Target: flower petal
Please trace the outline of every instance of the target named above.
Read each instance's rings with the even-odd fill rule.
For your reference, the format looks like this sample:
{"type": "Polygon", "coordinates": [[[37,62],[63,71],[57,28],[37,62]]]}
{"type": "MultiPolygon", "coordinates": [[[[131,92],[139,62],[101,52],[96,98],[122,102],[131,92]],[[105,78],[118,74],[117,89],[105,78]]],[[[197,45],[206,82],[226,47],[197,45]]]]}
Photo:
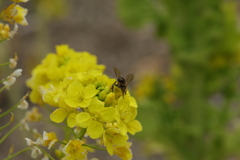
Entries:
{"type": "Polygon", "coordinates": [[[90,122],[88,129],[87,127],[87,132],[89,136],[93,139],[97,139],[97,138],[101,137],[104,131],[103,125],[99,122],[97,121],[92,120],[91,123],[90,122]]]}
{"type": "Polygon", "coordinates": [[[88,85],[88,86],[84,88],[85,98],[87,99],[91,98],[96,95],[97,91],[95,87],[95,85],[91,84],[88,85]]]}
{"type": "Polygon", "coordinates": [[[88,107],[92,100],[93,99],[84,99],[84,100],[79,103],[78,102],[79,107],[85,108],[88,107]]]}
{"type": "Polygon", "coordinates": [[[134,120],[130,122],[125,126],[127,127],[127,131],[133,135],[137,132],[142,131],[142,127],[141,123],[137,120],[134,120]]]}
{"type": "Polygon", "coordinates": [[[84,128],[88,127],[92,119],[89,113],[83,112],[79,113],[76,117],[76,121],[77,125],[83,128],[84,128]]]}
{"type": "Polygon", "coordinates": [[[68,126],[71,128],[74,128],[72,127],[76,126],[76,118],[77,114],[75,113],[71,113],[68,118],[67,121],[68,126]]]}
{"type": "Polygon", "coordinates": [[[101,119],[105,122],[112,122],[115,118],[115,108],[111,107],[107,107],[107,108],[102,109],[99,116],[100,116],[101,119]]]}
{"type": "Polygon", "coordinates": [[[67,115],[67,113],[64,109],[58,108],[60,109],[56,109],[50,116],[50,119],[54,122],[59,123],[63,122],[67,115]]]}
{"type": "Polygon", "coordinates": [[[99,98],[95,97],[97,98],[94,97],[91,102],[91,103],[88,108],[90,112],[90,113],[94,113],[99,111],[103,109],[104,107],[104,103],[97,99],[99,98]]]}

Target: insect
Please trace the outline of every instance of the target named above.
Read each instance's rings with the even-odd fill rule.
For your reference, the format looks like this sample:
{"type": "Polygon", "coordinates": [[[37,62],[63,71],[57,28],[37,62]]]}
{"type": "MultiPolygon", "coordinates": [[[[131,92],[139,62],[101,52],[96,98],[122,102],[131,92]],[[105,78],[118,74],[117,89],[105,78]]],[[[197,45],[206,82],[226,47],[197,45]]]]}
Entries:
{"type": "Polygon", "coordinates": [[[114,88],[114,86],[115,86],[121,89],[123,98],[124,98],[124,94],[126,94],[127,89],[127,85],[133,80],[134,76],[133,74],[128,74],[126,78],[126,79],[120,76],[121,73],[120,72],[116,67],[114,67],[114,71],[117,77],[117,79],[113,84],[111,87],[112,92],[114,88]]]}

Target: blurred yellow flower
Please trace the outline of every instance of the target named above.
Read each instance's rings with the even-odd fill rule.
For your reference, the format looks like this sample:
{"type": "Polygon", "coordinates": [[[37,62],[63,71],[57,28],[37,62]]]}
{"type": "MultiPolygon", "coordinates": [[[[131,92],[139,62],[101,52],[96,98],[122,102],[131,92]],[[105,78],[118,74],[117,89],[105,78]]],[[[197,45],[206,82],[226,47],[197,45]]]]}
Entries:
{"type": "Polygon", "coordinates": [[[28,23],[25,17],[27,15],[28,11],[28,10],[14,3],[9,6],[4,8],[0,14],[1,19],[6,20],[4,21],[8,21],[8,22],[13,24],[14,22],[25,26],[29,24],[28,23]]]}
{"type": "Polygon", "coordinates": [[[52,132],[48,133],[44,131],[43,136],[42,138],[38,138],[37,142],[39,142],[37,143],[44,146],[48,146],[48,150],[49,149],[58,141],[56,134],[57,133],[52,132]]]}
{"type": "Polygon", "coordinates": [[[17,3],[24,2],[25,3],[29,1],[30,0],[12,0],[12,1],[17,3]]]}
{"type": "Polygon", "coordinates": [[[34,122],[38,122],[42,119],[42,115],[43,114],[39,113],[39,111],[38,107],[34,107],[34,109],[33,107],[31,111],[27,111],[26,114],[25,118],[26,118],[27,121],[34,122]]]}
{"type": "Polygon", "coordinates": [[[9,37],[10,28],[8,24],[5,24],[5,25],[2,23],[0,23],[0,39],[10,38],[9,37]]]}

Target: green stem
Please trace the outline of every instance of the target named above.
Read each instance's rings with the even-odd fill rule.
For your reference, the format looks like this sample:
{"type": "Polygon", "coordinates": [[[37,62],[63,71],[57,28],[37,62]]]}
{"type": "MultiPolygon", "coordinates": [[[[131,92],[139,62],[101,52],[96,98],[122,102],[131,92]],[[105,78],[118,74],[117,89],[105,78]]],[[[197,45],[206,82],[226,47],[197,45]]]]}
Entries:
{"type": "Polygon", "coordinates": [[[55,160],[53,157],[40,147],[39,146],[35,146],[38,148],[46,155],[52,160],[55,160]]]}
{"type": "MultiPolygon", "coordinates": [[[[6,115],[13,110],[17,108],[17,107],[20,103],[21,102],[18,103],[14,106],[5,112],[1,114],[0,113],[0,118],[6,115]]],[[[0,90],[0,92],[1,92],[1,91],[0,90]]]]}
{"type": "Polygon", "coordinates": [[[62,125],[55,123],[50,120],[43,118],[42,117],[42,121],[49,123],[58,127],[62,129],[63,131],[65,129],[62,125]]]}
{"type": "MultiPolygon", "coordinates": [[[[10,64],[10,62],[5,63],[1,64],[0,63],[0,67],[5,66],[10,64]]],[[[0,42],[1,42],[1,41],[0,40],[0,42]]]]}
{"type": "Polygon", "coordinates": [[[58,140],[58,142],[62,144],[67,145],[67,143],[63,142],[58,140]]]}
{"type": "Polygon", "coordinates": [[[13,158],[18,155],[26,151],[30,150],[29,146],[28,148],[26,148],[8,157],[3,160],[11,160],[9,159],[13,158]]]}
{"type": "Polygon", "coordinates": [[[1,42],[2,42],[9,39],[11,37],[6,37],[8,38],[5,38],[1,40],[0,41],[1,42]]]}
{"type": "Polygon", "coordinates": [[[82,140],[82,137],[83,139],[85,132],[86,134],[86,128],[82,128],[79,134],[79,139],[82,140]]]}
{"type": "Polygon", "coordinates": [[[4,85],[0,90],[0,94],[7,86],[4,85]]]}
{"type": "Polygon", "coordinates": [[[71,130],[75,138],[76,138],[77,135],[75,133],[73,128],[71,128],[71,130]]]}
{"type": "Polygon", "coordinates": [[[45,109],[50,113],[52,113],[54,110],[52,108],[51,109],[49,105],[45,104],[43,108],[45,109]]]}
{"type": "Polygon", "coordinates": [[[104,148],[103,148],[90,145],[84,144],[81,145],[84,146],[96,149],[103,150],[108,150],[104,148]]]}
{"type": "Polygon", "coordinates": [[[0,82],[0,83],[4,83],[2,82],[6,81],[7,77],[6,79],[2,79],[0,82]]]}
{"type": "Polygon", "coordinates": [[[0,145],[9,135],[21,125],[21,122],[19,123],[15,126],[7,133],[4,135],[0,141],[0,145]]]}
{"type": "Polygon", "coordinates": [[[5,125],[1,127],[0,128],[1,131],[3,129],[10,125],[10,122],[5,125]]]}

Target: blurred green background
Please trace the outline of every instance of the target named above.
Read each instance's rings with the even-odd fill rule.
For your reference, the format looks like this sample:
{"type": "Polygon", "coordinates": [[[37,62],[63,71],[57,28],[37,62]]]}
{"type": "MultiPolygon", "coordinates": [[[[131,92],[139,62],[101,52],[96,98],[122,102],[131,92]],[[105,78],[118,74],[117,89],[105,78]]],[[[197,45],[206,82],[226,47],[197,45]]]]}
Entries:
{"type": "MultiPolygon", "coordinates": [[[[20,27],[17,35],[11,40],[0,44],[1,51],[0,58],[1,62],[5,62],[17,52],[19,59],[18,68],[23,68],[23,75],[12,88],[9,92],[5,91],[0,97],[1,103],[0,107],[4,109],[12,105],[28,91],[24,81],[29,78],[32,70],[44,58],[46,54],[55,52],[55,45],[66,44],[77,51],[87,51],[97,56],[100,64],[106,65],[106,72],[109,76],[114,77],[113,67],[117,67],[121,71],[123,76],[131,73],[135,75],[135,79],[129,86],[130,91],[138,101],[138,120],[143,124],[143,131],[132,138],[133,144],[132,148],[134,160],[240,160],[240,130],[239,84],[240,66],[239,37],[239,1],[224,0],[185,0],[181,1],[167,0],[120,0],[110,1],[104,0],[100,1],[78,0],[31,0],[27,3],[21,5],[29,10],[27,17],[29,23],[28,27],[20,27]]],[[[4,158],[2,153],[7,152],[11,144],[16,142],[16,136],[20,142],[15,145],[16,151],[25,144],[26,133],[17,133],[0,146],[0,159],[4,158]]],[[[96,156],[100,159],[109,160],[118,158],[109,156],[99,151],[96,156]]],[[[40,131],[51,131],[51,127],[43,123],[37,125],[40,131]]],[[[18,119],[24,116],[24,111],[14,111],[18,119]]],[[[29,159],[30,155],[24,153],[20,159],[29,159]]],[[[1,69],[0,74],[7,74],[12,72],[1,69]]],[[[5,6],[5,0],[0,6],[5,6]]],[[[1,131],[3,136],[5,131],[1,131]]],[[[3,120],[0,124],[4,124],[3,120]]]]}

